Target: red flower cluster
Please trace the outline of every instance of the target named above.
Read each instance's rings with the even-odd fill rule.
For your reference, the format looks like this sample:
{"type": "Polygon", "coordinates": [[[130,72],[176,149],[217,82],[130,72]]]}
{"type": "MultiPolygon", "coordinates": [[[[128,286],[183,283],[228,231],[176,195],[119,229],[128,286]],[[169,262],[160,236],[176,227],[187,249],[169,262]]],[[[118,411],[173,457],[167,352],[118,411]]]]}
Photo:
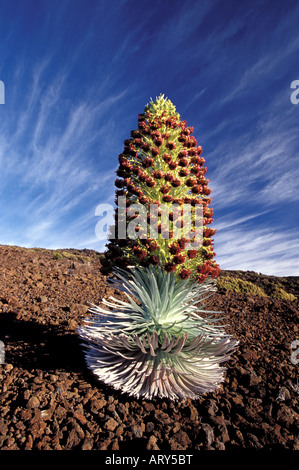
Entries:
{"type": "Polygon", "coordinates": [[[183,269],[179,271],[179,275],[182,279],[186,279],[189,278],[192,273],[193,272],[189,269],[183,269]]]}

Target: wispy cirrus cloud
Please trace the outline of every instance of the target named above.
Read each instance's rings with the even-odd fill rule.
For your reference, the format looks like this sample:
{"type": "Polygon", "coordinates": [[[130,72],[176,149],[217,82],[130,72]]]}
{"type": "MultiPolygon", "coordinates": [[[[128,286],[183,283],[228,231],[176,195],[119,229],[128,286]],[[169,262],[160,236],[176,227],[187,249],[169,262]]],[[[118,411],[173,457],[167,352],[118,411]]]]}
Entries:
{"type": "MultiPolygon", "coordinates": [[[[53,246],[62,241],[73,246],[72,238],[76,238],[75,244],[83,245],[79,239],[92,241],[96,247],[94,228],[96,224],[95,207],[101,202],[108,199],[111,204],[114,199],[114,182],[116,162],[110,160],[107,154],[107,146],[110,135],[111,119],[107,117],[113,108],[117,108],[126,95],[126,89],[115,91],[109,89],[111,82],[101,86],[101,93],[94,83],[94,95],[89,88],[86,96],[78,97],[74,103],[67,100],[69,75],[67,67],[63,67],[49,79],[49,72],[54,65],[54,53],[28,71],[23,70],[23,81],[32,78],[22,101],[16,100],[14,109],[9,106],[4,125],[0,130],[0,163],[2,167],[0,208],[3,215],[0,231],[1,243],[41,246],[53,246]],[[94,101],[95,93],[99,98],[94,101]],[[101,161],[105,162],[101,169],[101,161]]],[[[16,85],[22,81],[20,69],[17,71],[16,85]]]]}
{"type": "Polygon", "coordinates": [[[270,275],[283,276],[296,275],[299,271],[299,261],[295,254],[298,253],[299,245],[296,230],[288,230],[287,233],[280,226],[277,231],[265,227],[264,229],[240,226],[217,232],[215,247],[219,264],[222,269],[231,269],[250,270],[270,275]]]}

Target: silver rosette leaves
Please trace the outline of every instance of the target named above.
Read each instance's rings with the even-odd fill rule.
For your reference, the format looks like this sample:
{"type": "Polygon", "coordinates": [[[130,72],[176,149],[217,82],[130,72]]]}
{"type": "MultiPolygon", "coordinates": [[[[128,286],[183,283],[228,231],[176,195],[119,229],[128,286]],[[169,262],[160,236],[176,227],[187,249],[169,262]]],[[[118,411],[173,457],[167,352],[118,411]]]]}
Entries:
{"type": "Polygon", "coordinates": [[[126,302],[112,297],[108,300],[103,299],[102,303],[106,308],[92,306],[83,326],[78,328],[78,333],[82,341],[87,367],[104,383],[132,396],[151,400],[157,397],[173,400],[188,398],[195,399],[208,392],[214,391],[223,382],[226,369],[220,364],[230,359],[238,344],[231,336],[225,333],[224,325],[219,325],[220,320],[214,317],[214,312],[205,310],[207,300],[216,290],[215,280],[209,278],[201,284],[181,279],[174,273],[163,272],[159,267],[134,267],[129,271],[115,270],[116,279],[109,280],[114,287],[125,294],[127,298],[126,302]]]}

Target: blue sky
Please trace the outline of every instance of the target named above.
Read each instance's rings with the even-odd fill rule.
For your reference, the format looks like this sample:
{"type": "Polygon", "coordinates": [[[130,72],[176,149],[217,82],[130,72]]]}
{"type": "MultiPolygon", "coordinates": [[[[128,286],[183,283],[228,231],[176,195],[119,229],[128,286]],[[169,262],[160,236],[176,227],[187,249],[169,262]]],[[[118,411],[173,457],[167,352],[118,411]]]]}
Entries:
{"type": "Polygon", "coordinates": [[[96,206],[104,203],[113,204],[115,172],[124,141],[137,126],[137,117],[149,101],[162,93],[174,103],[183,120],[194,127],[194,135],[203,149],[213,198],[216,258],[222,269],[242,269],[277,275],[299,275],[298,246],[299,106],[291,102],[291,83],[299,78],[299,1],[184,0],[0,0],[0,80],[5,84],[5,104],[0,104],[0,244],[50,248],[90,248],[103,252],[105,241],[96,239],[95,228],[99,218],[95,214],[96,206]]]}

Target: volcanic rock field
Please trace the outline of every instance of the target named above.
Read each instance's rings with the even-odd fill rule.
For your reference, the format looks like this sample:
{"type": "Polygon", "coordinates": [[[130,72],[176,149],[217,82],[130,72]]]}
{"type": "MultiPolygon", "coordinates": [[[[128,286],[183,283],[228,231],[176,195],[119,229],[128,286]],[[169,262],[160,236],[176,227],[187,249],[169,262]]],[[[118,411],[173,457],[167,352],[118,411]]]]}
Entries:
{"type": "Polygon", "coordinates": [[[99,382],[86,367],[82,348],[76,330],[83,322],[91,303],[100,305],[102,299],[110,296],[123,297],[109,286],[101,272],[101,254],[91,250],[60,250],[32,249],[0,245],[0,342],[6,353],[0,365],[0,450],[95,450],[137,452],[146,451],[174,452],[212,450],[258,449],[273,450],[278,449],[299,450],[298,422],[299,418],[299,355],[294,348],[294,341],[299,340],[298,323],[298,277],[281,278],[248,271],[223,271],[218,279],[218,292],[211,298],[210,309],[219,312],[214,316],[225,317],[226,331],[239,341],[238,349],[224,365],[227,369],[225,381],[215,392],[204,395],[200,399],[172,402],[165,399],[150,401],[128,397],[99,382]]]}

